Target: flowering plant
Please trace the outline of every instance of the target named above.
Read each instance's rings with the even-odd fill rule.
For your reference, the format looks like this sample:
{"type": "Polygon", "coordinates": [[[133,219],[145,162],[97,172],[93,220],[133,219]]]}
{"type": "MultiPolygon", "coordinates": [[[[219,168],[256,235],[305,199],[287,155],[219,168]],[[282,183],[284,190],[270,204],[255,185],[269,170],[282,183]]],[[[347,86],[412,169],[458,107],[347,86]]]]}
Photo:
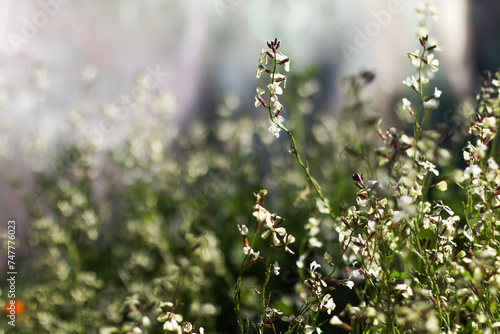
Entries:
{"type": "MultiPolygon", "coordinates": [[[[283,54],[281,42],[274,39],[262,50],[256,78],[265,81],[265,88],[256,88],[255,107],[264,106],[267,131],[260,131],[258,116],[251,119],[236,112],[242,105],[234,93],[222,96],[212,128],[200,120],[192,120],[183,132],[171,121],[176,109],[175,97],[170,91],[144,91],[148,76],[140,75],[131,90],[140,93],[124,113],[122,105],[105,103],[101,115],[108,123],[124,122],[127,138],[115,147],[104,147],[92,140],[66,141],[46,167],[46,140],[38,131],[24,144],[35,188],[27,192],[22,175],[12,175],[11,184],[24,200],[32,220],[28,240],[32,260],[20,260],[26,281],[19,285],[19,298],[27,308],[19,316],[18,333],[39,333],[247,333],[496,333],[500,327],[500,182],[498,135],[500,112],[500,74],[485,73],[475,101],[466,98],[446,125],[436,125],[431,116],[441,112],[440,99],[444,93],[432,83],[440,68],[438,44],[431,39],[425,18],[437,14],[430,1],[419,7],[418,49],[407,54],[415,70],[402,83],[409,92],[396,108],[402,127],[383,128],[376,107],[362,92],[376,77],[367,70],[339,81],[346,95],[346,106],[338,116],[314,111],[313,97],[322,90],[315,71],[290,75],[291,58],[283,54]],[[289,156],[281,153],[283,141],[290,141],[289,156]]],[[[34,91],[39,98],[49,86],[46,72],[35,67],[34,91]]],[[[79,105],[68,113],[72,132],[87,128],[79,105]]],[[[14,168],[16,159],[4,141],[0,141],[0,154],[14,168]]],[[[96,73],[84,77],[86,92],[96,73]]],[[[6,292],[0,289],[0,299],[7,299],[6,292]]]]}

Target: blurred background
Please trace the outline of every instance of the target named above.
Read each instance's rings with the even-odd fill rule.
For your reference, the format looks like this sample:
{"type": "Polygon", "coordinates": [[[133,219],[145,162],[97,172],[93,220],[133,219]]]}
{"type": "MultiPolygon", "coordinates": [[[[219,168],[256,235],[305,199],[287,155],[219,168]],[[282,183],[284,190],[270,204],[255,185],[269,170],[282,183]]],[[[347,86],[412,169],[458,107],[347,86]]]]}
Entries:
{"type": "MultiPolygon", "coordinates": [[[[142,74],[148,73],[151,81],[143,85],[151,92],[168,92],[165,103],[175,104],[173,117],[169,119],[181,131],[195,120],[207,120],[215,115],[217,104],[225,98],[242,113],[254,113],[255,77],[260,50],[266,46],[266,42],[277,37],[281,40],[281,51],[292,58],[290,71],[299,73],[313,66],[318,71],[322,92],[315,110],[336,115],[344,104],[338,83],[340,78],[365,70],[373,71],[377,77],[368,92],[377,103],[387,127],[394,124],[393,116],[395,107],[402,97],[413,93],[401,83],[406,77],[416,74],[405,53],[420,48],[414,32],[419,18],[414,14],[418,1],[388,0],[357,0],[347,1],[325,0],[251,0],[145,0],[141,1],[123,0],[91,1],[71,0],[3,0],[0,4],[0,156],[4,157],[0,162],[0,225],[4,230],[8,219],[15,217],[22,227],[27,227],[30,218],[22,206],[21,200],[8,182],[12,175],[26,175],[26,187],[30,186],[29,171],[38,163],[23,155],[27,147],[37,146],[47,152],[47,156],[62,143],[80,140],[89,140],[105,147],[114,145],[124,139],[118,121],[113,131],[101,132],[101,113],[117,114],[126,122],[128,115],[112,108],[126,105],[131,96],[136,97],[131,89],[142,74]],[[66,127],[76,109],[87,124],[75,131],[66,127]],[[45,141],[29,142],[32,133],[37,133],[45,141]]],[[[439,19],[432,24],[431,39],[436,39],[442,52],[438,56],[442,66],[435,83],[444,93],[441,100],[445,108],[450,108],[468,95],[474,94],[483,70],[497,70],[500,47],[500,4],[493,0],[435,0],[439,19]]],[[[21,228],[18,236],[22,239],[25,231],[21,228]]]]}

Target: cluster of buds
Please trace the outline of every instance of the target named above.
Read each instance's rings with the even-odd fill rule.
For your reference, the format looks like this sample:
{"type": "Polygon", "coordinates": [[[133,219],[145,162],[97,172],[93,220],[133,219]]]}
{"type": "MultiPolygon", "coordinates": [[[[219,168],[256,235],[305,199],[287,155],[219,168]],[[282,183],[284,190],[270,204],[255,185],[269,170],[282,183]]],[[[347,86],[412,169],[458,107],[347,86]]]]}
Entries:
{"type": "Polygon", "coordinates": [[[269,109],[269,113],[271,121],[271,125],[269,130],[277,139],[279,136],[279,132],[283,126],[282,124],[284,120],[280,114],[283,109],[283,105],[279,101],[278,95],[283,94],[283,89],[286,85],[286,76],[278,72],[277,69],[278,65],[283,66],[285,71],[288,72],[291,58],[277,51],[280,47],[281,43],[276,38],[272,41],[266,43],[269,49],[262,49],[256,78],[260,78],[263,73],[268,73],[271,78],[271,82],[267,87],[269,94],[269,98],[268,103],[261,95],[266,94],[266,90],[260,87],[256,88],[257,95],[255,95],[255,107],[259,107],[261,105],[269,109]],[[273,69],[271,69],[267,66],[270,61],[273,69]],[[280,86],[283,81],[283,88],[280,86]]]}

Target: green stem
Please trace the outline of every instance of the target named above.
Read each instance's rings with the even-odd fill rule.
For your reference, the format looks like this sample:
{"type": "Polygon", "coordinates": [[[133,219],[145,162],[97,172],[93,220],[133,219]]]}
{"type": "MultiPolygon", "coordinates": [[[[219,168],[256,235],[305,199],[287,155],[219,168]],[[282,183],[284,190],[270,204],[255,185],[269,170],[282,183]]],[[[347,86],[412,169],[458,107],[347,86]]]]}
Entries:
{"type": "MultiPolygon", "coordinates": [[[[272,106],[271,95],[268,101],[268,105],[269,115],[272,122],[277,126],[287,133],[291,140],[291,151],[295,156],[297,161],[304,171],[306,175],[307,181],[311,184],[322,201],[327,205],[331,218],[335,220],[335,215],[332,210],[329,203],[323,194],[319,185],[310,173],[308,164],[303,162],[298,152],[296,142],[294,137],[290,130],[289,130],[280,123],[276,121],[272,111],[272,106]]],[[[274,51],[274,64],[272,74],[272,83],[276,82],[275,81],[275,77],[277,64],[276,55],[276,51],[274,51]]]]}

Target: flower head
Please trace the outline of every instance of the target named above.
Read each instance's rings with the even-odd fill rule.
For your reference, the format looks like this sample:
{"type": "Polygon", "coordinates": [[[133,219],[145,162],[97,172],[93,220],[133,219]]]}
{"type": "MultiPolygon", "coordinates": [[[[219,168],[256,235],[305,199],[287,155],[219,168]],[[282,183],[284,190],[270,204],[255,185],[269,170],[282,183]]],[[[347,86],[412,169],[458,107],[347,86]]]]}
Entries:
{"type": "Polygon", "coordinates": [[[263,233],[261,235],[263,239],[267,239],[271,234],[272,236],[273,241],[273,245],[278,245],[281,243],[278,237],[278,235],[283,236],[286,234],[286,229],[283,227],[276,227],[275,224],[276,220],[281,219],[281,217],[277,216],[276,215],[275,219],[270,219],[266,220],[265,226],[269,229],[263,233]]]}
{"type": "Polygon", "coordinates": [[[311,272],[315,272],[317,269],[321,267],[322,266],[315,261],[314,261],[310,264],[310,268],[311,272]]]}
{"type": "Polygon", "coordinates": [[[257,95],[255,95],[255,106],[256,108],[262,104],[262,105],[267,106],[266,101],[265,103],[264,99],[260,96],[265,93],[265,90],[259,87],[256,88],[257,95]]]}
{"type": "Polygon", "coordinates": [[[278,261],[275,261],[273,265],[273,274],[277,276],[280,274],[280,269],[281,269],[279,265],[278,261]]]}
{"type": "Polygon", "coordinates": [[[413,115],[414,113],[411,107],[411,103],[407,98],[403,98],[403,100],[402,98],[403,108],[407,110],[413,115]]]}
{"type": "Polygon", "coordinates": [[[274,118],[274,122],[272,122],[269,128],[269,132],[274,136],[277,138],[279,138],[282,124],[284,120],[285,119],[281,116],[277,116],[275,117],[274,118]]]}
{"type": "Polygon", "coordinates": [[[288,247],[291,243],[294,243],[296,239],[295,238],[293,235],[289,234],[287,234],[284,239],[285,247],[285,251],[286,251],[292,254],[296,254],[288,247]]]}
{"type": "Polygon", "coordinates": [[[440,97],[442,93],[442,91],[440,91],[436,86],[434,92],[434,97],[436,98],[440,98],[440,97]]]}

